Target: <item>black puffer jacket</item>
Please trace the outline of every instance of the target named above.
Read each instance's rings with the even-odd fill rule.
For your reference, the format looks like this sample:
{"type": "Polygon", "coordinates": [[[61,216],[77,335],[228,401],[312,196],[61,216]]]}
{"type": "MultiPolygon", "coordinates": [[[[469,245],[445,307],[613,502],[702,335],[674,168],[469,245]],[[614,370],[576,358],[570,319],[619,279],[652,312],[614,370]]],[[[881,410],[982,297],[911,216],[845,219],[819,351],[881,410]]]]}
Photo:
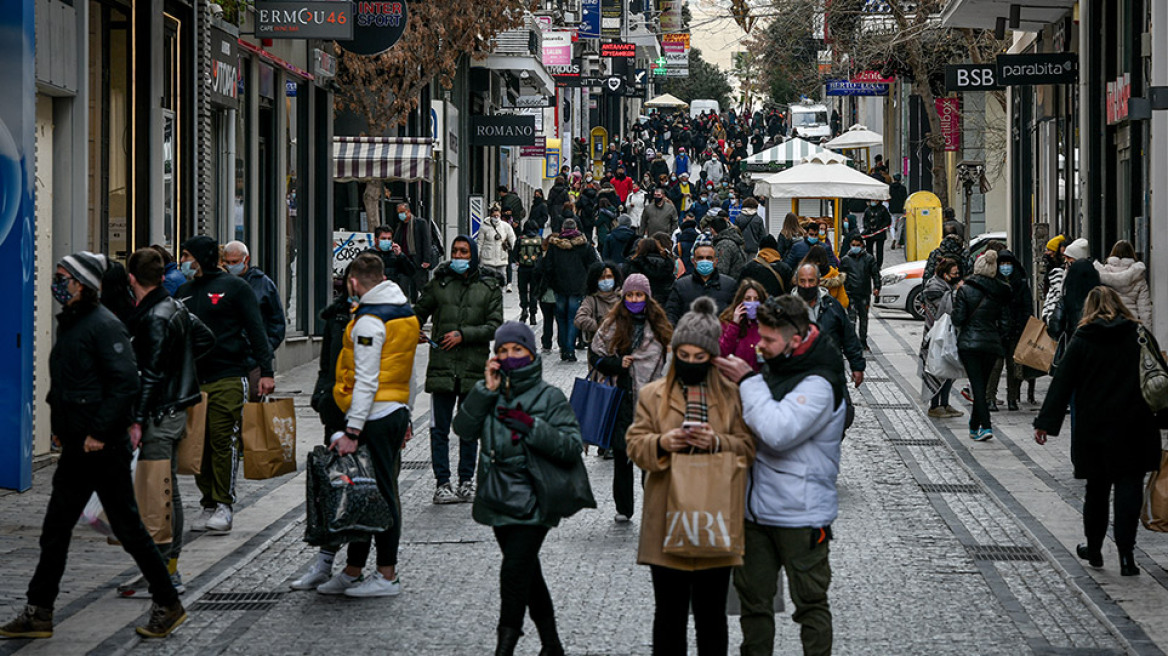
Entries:
{"type": "Polygon", "coordinates": [[[1018,259],[1008,250],[1001,250],[998,258],[999,266],[1004,263],[1013,264],[1014,268],[1008,280],[998,278],[1009,285],[1011,292],[1010,302],[1008,312],[1010,319],[1010,329],[1006,337],[1006,346],[1016,345],[1022,334],[1028,321],[1029,317],[1033,315],[1033,297],[1030,286],[1029,275],[1018,259]]]}
{"type": "Polygon", "coordinates": [[[139,380],[135,356],[126,326],[111,312],[101,305],[79,301],[59,313],[56,341],[50,353],[50,386],[47,401],[50,406],[51,431],[67,450],[79,449],[87,436],[108,444],[128,443],[127,429],[132,422],[133,406],[139,394],[139,380]]]}
{"type": "Polygon", "coordinates": [[[139,423],[197,404],[201,397],[195,360],[208,353],[215,344],[215,336],[208,327],[179,302],[169,297],[164,288],[158,287],[142,298],[129,317],[128,325],[139,371],[141,390],[134,408],[133,420],[139,423]]]}
{"type": "Polygon", "coordinates": [[[675,280],[674,271],[674,261],[666,256],[651,252],[644,256],[631,258],[624,265],[624,273],[626,278],[633,273],[639,273],[646,276],[650,284],[652,296],[663,308],[667,302],[675,280]]]}
{"type": "Polygon", "coordinates": [[[587,272],[590,265],[598,260],[595,251],[582,234],[569,239],[558,237],[549,238],[546,252],[542,264],[544,278],[547,284],[557,295],[582,297],[587,294],[586,284],[587,272]]]}
{"type": "Polygon", "coordinates": [[[964,285],[956,293],[951,317],[958,334],[958,350],[988,353],[1002,357],[1004,353],[1003,338],[1009,334],[1010,322],[1009,310],[1010,294],[1009,286],[999,280],[982,275],[974,275],[966,280],[964,285]]]}
{"type": "Polygon", "coordinates": [[[964,245],[960,238],[949,236],[942,239],[940,245],[929,254],[924,272],[921,281],[926,281],[934,275],[936,266],[941,257],[950,257],[957,260],[962,278],[972,273],[972,265],[969,250],[964,245]]]}

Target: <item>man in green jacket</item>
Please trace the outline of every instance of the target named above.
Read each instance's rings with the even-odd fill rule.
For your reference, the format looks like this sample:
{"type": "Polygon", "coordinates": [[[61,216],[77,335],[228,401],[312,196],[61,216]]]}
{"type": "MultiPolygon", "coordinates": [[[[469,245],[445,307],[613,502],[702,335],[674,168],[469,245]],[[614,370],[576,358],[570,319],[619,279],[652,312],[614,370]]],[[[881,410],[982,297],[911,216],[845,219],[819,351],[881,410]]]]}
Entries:
{"type": "Polygon", "coordinates": [[[432,318],[431,348],[424,391],[431,393],[431,419],[430,434],[432,462],[437,485],[433,500],[436,505],[473,501],[477,444],[460,440],[458,471],[459,483],[457,490],[452,487],[449,457],[449,431],[455,408],[461,404],[476,382],[483,379],[485,366],[490,354],[489,348],[496,329],[503,323],[502,296],[502,280],[493,272],[480,268],[476,243],[470,236],[460,235],[452,241],[450,261],[441,265],[424,288],[414,310],[421,325],[432,318]]]}

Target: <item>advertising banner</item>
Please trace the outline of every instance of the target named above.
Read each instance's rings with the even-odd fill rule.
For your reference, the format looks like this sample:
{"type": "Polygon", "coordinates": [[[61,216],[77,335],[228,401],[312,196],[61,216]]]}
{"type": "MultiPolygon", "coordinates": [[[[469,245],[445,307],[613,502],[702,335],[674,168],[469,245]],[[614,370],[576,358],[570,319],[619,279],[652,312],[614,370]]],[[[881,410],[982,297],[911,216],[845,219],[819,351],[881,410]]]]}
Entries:
{"type": "Polygon", "coordinates": [[[624,0],[601,0],[601,36],[618,38],[622,36],[623,10],[624,0]]]}
{"type": "Polygon", "coordinates": [[[550,71],[552,67],[570,66],[572,62],[572,32],[564,30],[559,31],[548,31],[543,33],[542,46],[542,62],[550,71]]]}
{"type": "Polygon", "coordinates": [[[581,0],[581,20],[578,31],[579,38],[599,38],[601,35],[601,0],[581,0]]]}
{"type": "Polygon", "coordinates": [[[949,152],[955,152],[960,149],[961,137],[960,104],[960,98],[938,98],[934,101],[941,124],[941,130],[945,142],[944,151],[949,152]]]}
{"type": "MultiPolygon", "coordinates": [[[[5,10],[0,15],[0,86],[5,92],[0,98],[0,278],[6,310],[0,314],[0,434],[0,488],[27,490],[32,484],[32,449],[34,261],[35,110],[36,104],[34,14],[33,0],[5,2],[5,10]]],[[[40,281],[46,294],[49,281],[40,281]]]]}
{"type": "Polygon", "coordinates": [[[254,0],[256,37],[274,39],[303,39],[348,40],[353,38],[355,21],[352,13],[355,3],[322,1],[308,2],[289,2],[285,0],[254,0]]]}
{"type": "Polygon", "coordinates": [[[662,33],[672,33],[681,32],[684,28],[682,14],[682,6],[685,0],[657,0],[657,7],[659,14],[659,23],[662,33]]]}

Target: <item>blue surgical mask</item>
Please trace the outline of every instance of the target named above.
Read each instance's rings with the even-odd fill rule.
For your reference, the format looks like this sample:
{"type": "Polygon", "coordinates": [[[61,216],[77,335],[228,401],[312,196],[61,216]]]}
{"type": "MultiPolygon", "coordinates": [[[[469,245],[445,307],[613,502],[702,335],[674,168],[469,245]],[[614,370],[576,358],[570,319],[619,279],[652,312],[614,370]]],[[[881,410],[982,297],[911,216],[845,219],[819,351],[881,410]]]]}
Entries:
{"type": "Polygon", "coordinates": [[[700,197],[700,201],[703,203],[705,203],[708,201],[708,197],[703,195],[703,196],[700,197]]]}
{"type": "Polygon", "coordinates": [[[1014,264],[1001,264],[998,268],[999,273],[1004,277],[1010,277],[1014,270],[1014,264]]]}
{"type": "Polygon", "coordinates": [[[450,259],[450,266],[451,270],[460,275],[465,273],[469,270],[470,264],[470,259],[450,259]]]}
{"type": "Polygon", "coordinates": [[[611,292],[615,287],[615,279],[601,279],[598,283],[598,287],[600,291],[605,292],[611,292]]]}
{"type": "Polygon", "coordinates": [[[806,237],[806,239],[809,244],[816,244],[819,242],[819,238],[816,236],[810,236],[806,237]]]}
{"type": "Polygon", "coordinates": [[[225,266],[226,270],[232,275],[241,275],[245,271],[246,267],[246,263],[242,261],[235,264],[229,264],[225,266]]]}
{"type": "Polygon", "coordinates": [[[695,268],[698,274],[702,276],[709,276],[714,272],[715,264],[713,261],[705,260],[695,262],[695,268]]]}
{"type": "Polygon", "coordinates": [[[379,251],[388,252],[392,250],[393,241],[389,239],[380,239],[377,243],[379,251]]]}
{"type": "Polygon", "coordinates": [[[856,255],[860,254],[863,250],[863,246],[854,246],[850,247],[849,251],[852,255],[856,255]]]}
{"type": "Polygon", "coordinates": [[[402,221],[405,221],[407,217],[407,213],[405,212],[398,212],[398,219],[402,221]]]}
{"type": "Polygon", "coordinates": [[[185,278],[189,280],[194,278],[196,273],[192,261],[189,260],[181,262],[180,267],[180,271],[184,276],[185,278]]]}

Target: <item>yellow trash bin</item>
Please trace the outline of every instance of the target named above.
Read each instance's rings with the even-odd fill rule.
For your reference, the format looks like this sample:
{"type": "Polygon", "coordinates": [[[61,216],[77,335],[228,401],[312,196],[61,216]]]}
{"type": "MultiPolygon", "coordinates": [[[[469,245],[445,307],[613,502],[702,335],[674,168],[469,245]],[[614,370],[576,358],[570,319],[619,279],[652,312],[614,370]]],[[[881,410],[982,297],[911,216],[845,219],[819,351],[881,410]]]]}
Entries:
{"type": "Polygon", "coordinates": [[[909,196],[905,204],[906,258],[910,262],[927,258],[930,252],[939,246],[942,236],[943,212],[940,201],[936,195],[927,191],[919,191],[909,196]]]}

